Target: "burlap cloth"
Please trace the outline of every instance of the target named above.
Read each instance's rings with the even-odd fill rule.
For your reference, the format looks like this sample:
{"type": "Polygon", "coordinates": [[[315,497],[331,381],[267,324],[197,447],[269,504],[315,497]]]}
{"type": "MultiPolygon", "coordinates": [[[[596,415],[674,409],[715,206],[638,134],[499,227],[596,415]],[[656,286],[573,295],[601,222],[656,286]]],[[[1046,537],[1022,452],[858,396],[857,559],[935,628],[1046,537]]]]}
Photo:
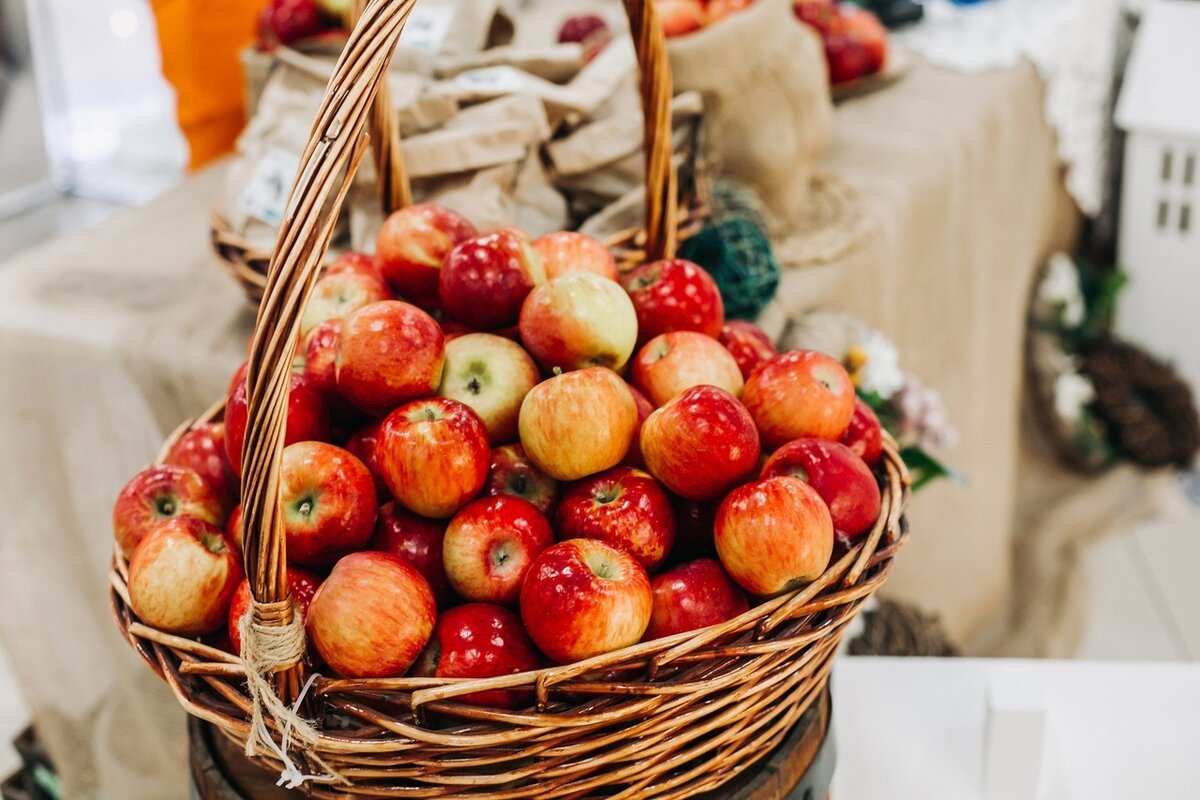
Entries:
{"type": "MultiPolygon", "coordinates": [[[[125,480],[152,457],[166,432],[219,396],[242,355],[252,319],[238,289],[214,263],[206,242],[208,210],[222,183],[220,173],[210,171],[145,209],[124,212],[104,224],[0,264],[0,508],[0,640],[52,755],[63,769],[67,797],[162,800],[186,796],[183,713],[116,634],[106,600],[111,501],[125,480]]],[[[1029,488],[1018,479],[1021,345],[1029,280],[1043,256],[1070,243],[1076,226],[1073,208],[1063,193],[1051,136],[1040,118],[1040,85],[1029,66],[973,77],[918,66],[892,89],[839,107],[831,152],[820,166],[856,187],[873,228],[856,250],[831,264],[785,271],[779,297],[763,321],[780,331],[791,313],[813,306],[840,306],[886,332],[900,346],[906,367],[942,392],[963,441],[949,459],[970,477],[966,488],[944,483],[919,496],[910,515],[915,533],[887,589],[941,615],[951,636],[972,653],[971,642],[1008,619],[1007,598],[1036,591],[1029,583],[1055,579],[1060,561],[1013,575],[1014,555],[1022,541],[1017,499],[1029,488]]],[[[1097,531],[1118,500],[1098,484],[1089,501],[1072,505],[1073,530],[1097,531]]],[[[1062,548],[1036,557],[1055,560],[1062,548]]],[[[1032,627],[1031,642],[1048,634],[1032,627]]]]}

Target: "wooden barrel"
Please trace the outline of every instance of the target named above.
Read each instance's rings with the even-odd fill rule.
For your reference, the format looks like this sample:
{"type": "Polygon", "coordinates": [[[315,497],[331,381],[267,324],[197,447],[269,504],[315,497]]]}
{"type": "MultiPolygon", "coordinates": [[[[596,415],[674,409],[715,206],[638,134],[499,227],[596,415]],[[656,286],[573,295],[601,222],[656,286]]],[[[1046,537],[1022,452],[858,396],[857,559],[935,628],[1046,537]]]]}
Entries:
{"type": "MultiPolygon", "coordinates": [[[[836,758],[836,750],[832,728],[830,700],[827,692],[800,720],[784,742],[765,759],[745,770],[718,791],[703,795],[700,800],[824,800],[828,796],[836,758]]],[[[305,796],[304,791],[283,789],[274,785],[278,775],[267,771],[247,760],[237,745],[205,723],[189,717],[189,737],[191,792],[192,800],[292,800],[305,796]]]]}

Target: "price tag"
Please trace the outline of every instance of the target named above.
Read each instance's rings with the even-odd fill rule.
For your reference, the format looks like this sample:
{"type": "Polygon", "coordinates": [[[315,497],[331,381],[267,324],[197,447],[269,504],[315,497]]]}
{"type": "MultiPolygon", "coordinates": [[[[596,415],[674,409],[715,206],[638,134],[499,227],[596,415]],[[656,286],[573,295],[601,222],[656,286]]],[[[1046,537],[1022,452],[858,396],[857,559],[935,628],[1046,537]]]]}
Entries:
{"type": "Polygon", "coordinates": [[[455,15],[455,9],[450,6],[418,6],[412,10],[399,39],[399,45],[435,55],[440,52],[455,15]]]}
{"type": "Polygon", "coordinates": [[[457,84],[466,91],[483,94],[507,94],[520,91],[526,86],[527,74],[509,65],[490,66],[466,71],[459,74],[456,78],[457,84]]]}
{"type": "Polygon", "coordinates": [[[278,148],[269,148],[258,163],[246,188],[239,199],[239,207],[243,214],[273,226],[280,224],[299,165],[299,156],[278,148]]]}

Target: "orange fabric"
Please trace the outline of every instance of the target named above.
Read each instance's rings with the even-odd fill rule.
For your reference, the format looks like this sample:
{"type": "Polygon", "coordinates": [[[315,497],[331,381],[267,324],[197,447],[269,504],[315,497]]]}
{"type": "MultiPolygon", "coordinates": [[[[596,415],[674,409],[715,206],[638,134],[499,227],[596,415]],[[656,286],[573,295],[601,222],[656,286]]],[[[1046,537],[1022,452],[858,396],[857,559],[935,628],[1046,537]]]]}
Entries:
{"type": "Polygon", "coordinates": [[[230,150],[245,121],[243,71],[239,53],[253,41],[256,21],[264,0],[150,0],[157,22],[164,76],[174,86],[177,96],[177,118],[190,147],[189,169],[195,170],[230,150]]]}

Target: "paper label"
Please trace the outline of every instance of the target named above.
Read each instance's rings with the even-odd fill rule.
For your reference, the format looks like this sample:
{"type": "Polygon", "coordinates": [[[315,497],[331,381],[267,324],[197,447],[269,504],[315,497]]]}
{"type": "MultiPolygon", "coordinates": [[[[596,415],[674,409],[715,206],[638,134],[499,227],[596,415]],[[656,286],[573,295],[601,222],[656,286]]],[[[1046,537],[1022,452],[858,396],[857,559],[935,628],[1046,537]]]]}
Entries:
{"type": "Polygon", "coordinates": [[[273,147],[267,149],[255,167],[253,174],[239,200],[239,207],[243,214],[276,227],[281,223],[289,196],[300,162],[299,156],[288,151],[273,147]]]}
{"type": "Polygon", "coordinates": [[[435,55],[440,52],[448,33],[455,15],[455,8],[448,6],[418,6],[411,11],[399,40],[399,45],[435,55]]]}
{"type": "Polygon", "coordinates": [[[457,84],[466,91],[483,94],[508,94],[521,91],[526,85],[527,74],[509,65],[500,65],[469,70],[459,74],[456,78],[457,84]]]}

